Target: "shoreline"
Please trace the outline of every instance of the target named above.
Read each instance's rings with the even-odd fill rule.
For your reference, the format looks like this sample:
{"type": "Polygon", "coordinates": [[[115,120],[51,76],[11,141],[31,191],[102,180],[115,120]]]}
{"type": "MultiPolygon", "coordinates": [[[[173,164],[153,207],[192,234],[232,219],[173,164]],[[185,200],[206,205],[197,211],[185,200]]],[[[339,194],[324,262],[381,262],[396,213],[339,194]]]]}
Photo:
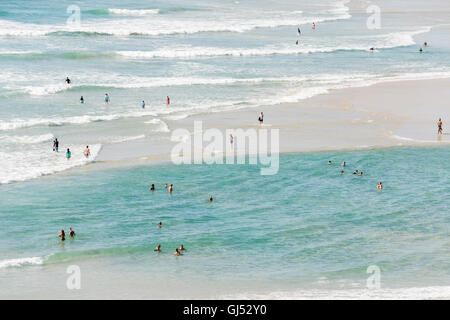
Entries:
{"type": "Polygon", "coordinates": [[[409,146],[413,147],[436,146],[444,146],[450,143],[450,135],[446,131],[446,119],[450,119],[450,111],[446,109],[446,101],[450,100],[450,93],[445,90],[450,84],[450,78],[422,80],[405,80],[377,83],[369,86],[338,89],[294,103],[243,109],[235,111],[222,111],[194,115],[181,120],[164,120],[169,125],[170,133],[165,134],[166,139],[143,139],[110,145],[104,145],[94,161],[83,166],[70,169],[66,173],[81,170],[109,169],[147,165],[171,163],[170,152],[176,142],[169,141],[171,132],[176,129],[188,129],[192,134],[194,121],[203,121],[203,129],[216,128],[225,133],[225,129],[255,129],[260,127],[257,123],[257,117],[261,110],[265,116],[264,129],[280,129],[280,153],[295,153],[329,151],[344,151],[409,146]],[[444,134],[439,137],[436,133],[436,122],[438,117],[442,117],[444,124],[444,134]]]}

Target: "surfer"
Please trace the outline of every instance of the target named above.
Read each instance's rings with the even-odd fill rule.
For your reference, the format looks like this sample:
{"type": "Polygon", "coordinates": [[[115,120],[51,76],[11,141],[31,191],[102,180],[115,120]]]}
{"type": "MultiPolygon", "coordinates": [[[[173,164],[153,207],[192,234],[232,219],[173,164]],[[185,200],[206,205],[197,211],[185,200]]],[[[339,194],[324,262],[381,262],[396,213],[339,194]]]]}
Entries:
{"type": "Polygon", "coordinates": [[[80,98],[80,103],[83,104],[84,104],[84,99],[82,95],[80,98]]]}
{"type": "Polygon", "coordinates": [[[263,118],[264,118],[263,112],[260,112],[260,117],[259,115],[258,120],[260,124],[261,125],[262,125],[264,120],[263,118]]]}
{"type": "Polygon", "coordinates": [[[64,230],[60,230],[62,231],[58,234],[58,237],[62,238],[61,239],[61,241],[65,241],[65,234],[64,230]]]}
{"type": "Polygon", "coordinates": [[[67,160],[69,160],[71,156],[71,152],[69,148],[68,148],[66,152],[66,156],[67,160]]]}
{"type": "Polygon", "coordinates": [[[438,129],[438,134],[442,134],[442,122],[441,118],[439,118],[437,123],[438,129]]]}
{"type": "Polygon", "coordinates": [[[143,110],[145,107],[145,101],[143,100],[141,105],[143,110]]]}
{"type": "Polygon", "coordinates": [[[87,145],[84,151],[84,154],[87,159],[90,155],[90,150],[88,146],[87,145]]]}
{"type": "Polygon", "coordinates": [[[66,80],[65,80],[67,84],[70,84],[71,83],[71,79],[70,81],[69,77],[66,77],[66,80]]]}
{"type": "Polygon", "coordinates": [[[161,252],[161,248],[160,250],[161,246],[159,243],[154,250],[156,252],[161,252]]]}
{"type": "Polygon", "coordinates": [[[105,93],[105,99],[104,97],[105,104],[109,104],[109,100],[110,100],[108,93],[105,93]]]}
{"type": "Polygon", "coordinates": [[[154,191],[155,190],[155,186],[153,183],[149,189],[150,191],[154,191]]]}
{"type": "Polygon", "coordinates": [[[75,233],[73,229],[71,228],[73,227],[70,227],[69,236],[71,238],[73,238],[75,235],[75,233]]]}

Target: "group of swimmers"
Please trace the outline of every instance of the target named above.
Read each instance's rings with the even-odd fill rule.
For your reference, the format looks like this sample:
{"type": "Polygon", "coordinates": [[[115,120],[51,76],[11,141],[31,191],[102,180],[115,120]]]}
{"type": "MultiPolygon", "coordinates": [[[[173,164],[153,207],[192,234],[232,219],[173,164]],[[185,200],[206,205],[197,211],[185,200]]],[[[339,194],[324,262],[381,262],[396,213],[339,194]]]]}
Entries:
{"type": "MultiPolygon", "coordinates": [[[[176,256],[180,256],[182,251],[184,251],[186,250],[183,245],[182,243],[179,247],[180,248],[175,248],[174,255],[176,256]]],[[[161,244],[158,244],[154,250],[156,252],[161,252],[161,244]]],[[[158,228],[162,228],[162,222],[160,222],[157,224],[158,228]]]]}
{"type": "MultiPolygon", "coordinates": [[[[57,138],[55,138],[55,139],[53,142],[53,151],[55,152],[59,152],[59,142],[57,138]]],[[[90,152],[89,146],[86,146],[86,147],[83,152],[84,156],[88,159],[91,153],[90,152]]],[[[70,160],[71,156],[71,152],[69,148],[67,148],[66,152],[66,156],[67,160],[70,160]]]]}
{"type": "MultiPolygon", "coordinates": [[[[298,37],[299,36],[301,36],[301,31],[299,27],[297,30],[298,37]]],[[[316,26],[314,21],[312,24],[312,30],[315,30],[316,26]]],[[[297,46],[299,44],[299,40],[297,38],[296,43],[297,46]]]]}
{"type": "MultiPolygon", "coordinates": [[[[364,173],[363,172],[356,169],[356,170],[353,171],[353,175],[363,176],[364,173]]],[[[382,182],[378,182],[380,183],[377,183],[377,190],[381,190],[382,188],[382,182]]],[[[344,169],[346,167],[346,163],[344,160],[341,164],[341,165],[344,169]]],[[[346,172],[343,170],[340,171],[341,175],[342,175],[346,172]]],[[[328,165],[331,165],[332,163],[331,159],[329,162],[328,160],[328,165]]]]}
{"type": "MultiPolygon", "coordinates": [[[[63,228],[58,235],[58,237],[59,237],[61,241],[65,241],[65,232],[63,228]]],[[[69,236],[69,238],[73,238],[75,237],[75,233],[73,229],[71,228],[73,227],[70,227],[69,236]]]]}
{"type": "MultiPolygon", "coordinates": [[[[172,194],[173,190],[173,184],[168,185],[167,182],[164,186],[165,189],[167,189],[169,194],[172,194]]],[[[151,184],[150,188],[149,186],[149,191],[155,191],[155,184],[151,184]]],[[[209,197],[209,201],[212,202],[213,200],[213,198],[211,194],[209,197]]],[[[161,222],[160,223],[161,225],[161,222]]]]}
{"type": "MultiPolygon", "coordinates": [[[[185,251],[186,250],[183,245],[182,243],[178,248],[175,248],[174,254],[175,256],[179,256],[182,255],[182,251],[185,251]]],[[[154,251],[159,253],[160,251],[161,253],[161,244],[158,244],[154,250],[154,251]]]]}
{"type": "MultiPolygon", "coordinates": [[[[110,100],[110,97],[108,93],[105,93],[104,99],[104,103],[107,104],[109,104],[110,100]]],[[[170,105],[170,97],[168,96],[166,96],[166,105],[170,105]]],[[[65,81],[67,84],[71,84],[71,79],[68,77],[67,76],[65,81]]],[[[83,104],[85,103],[85,100],[83,96],[81,96],[80,99],[80,103],[83,104]]],[[[144,100],[143,99],[141,105],[142,109],[144,109],[146,105],[144,100]]]]}

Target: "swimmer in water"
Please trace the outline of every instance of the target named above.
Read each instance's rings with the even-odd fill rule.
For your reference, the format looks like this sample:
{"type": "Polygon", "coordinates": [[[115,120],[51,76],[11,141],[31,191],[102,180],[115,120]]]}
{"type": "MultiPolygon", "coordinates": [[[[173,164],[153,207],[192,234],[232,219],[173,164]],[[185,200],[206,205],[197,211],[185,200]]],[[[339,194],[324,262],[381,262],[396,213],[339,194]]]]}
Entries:
{"type": "Polygon", "coordinates": [[[439,118],[437,123],[438,129],[438,134],[442,134],[443,130],[442,129],[442,122],[441,118],[439,118]]]}
{"type": "Polygon", "coordinates": [[[211,203],[213,200],[213,199],[212,195],[210,195],[209,200],[211,203]]]}
{"type": "Polygon", "coordinates": [[[145,101],[143,100],[141,105],[143,110],[145,107],[145,101]]]}
{"type": "Polygon", "coordinates": [[[156,248],[153,250],[156,252],[161,252],[161,248],[160,250],[161,246],[159,243],[156,248]]]}
{"type": "Polygon", "coordinates": [[[328,165],[331,165],[332,163],[332,161],[328,161],[328,165]]]}
{"type": "Polygon", "coordinates": [[[360,171],[359,176],[363,176],[363,172],[361,172],[360,171]]]}
{"type": "Polygon", "coordinates": [[[344,170],[341,170],[341,175],[345,174],[344,173],[344,170]]]}
{"type": "Polygon", "coordinates": [[[58,152],[59,148],[59,142],[57,138],[56,137],[53,143],[53,151],[54,151],[58,152]]]}
{"type": "Polygon", "coordinates": [[[165,183],[164,188],[166,188],[167,190],[168,185],[166,184],[165,183]]]}
{"type": "Polygon", "coordinates": [[[356,170],[352,173],[355,174],[357,175],[358,174],[358,170],[356,170]]]}
{"type": "Polygon", "coordinates": [[[170,105],[170,99],[168,95],[166,98],[166,105],[170,105]]]}
{"type": "Polygon", "coordinates": [[[296,44],[297,46],[299,42],[299,41],[297,39],[296,44]]]}
{"type": "Polygon", "coordinates": [[[183,245],[182,243],[179,248],[179,251],[185,251],[186,250],[183,245]]]}
{"type": "Polygon", "coordinates": [[[61,239],[61,241],[65,241],[65,234],[64,230],[60,230],[62,231],[58,234],[58,237],[62,238],[61,239]]]}
{"type": "Polygon", "coordinates": [[[71,157],[71,152],[69,148],[68,148],[66,152],[66,157],[68,161],[71,157]]]}
{"type": "Polygon", "coordinates": [[[345,167],[346,166],[346,162],[344,160],[342,163],[342,167],[345,167]]]}
{"type": "Polygon", "coordinates": [[[420,47],[419,52],[422,53],[423,51],[422,47],[421,49],[420,47]]]}
{"type": "Polygon", "coordinates": [[[173,184],[170,184],[169,189],[168,187],[168,192],[171,194],[173,190],[173,184]]]}
{"type": "Polygon", "coordinates": [[[382,190],[382,182],[379,182],[377,185],[377,190],[382,190]]]}
{"type": "Polygon", "coordinates": [[[80,98],[80,103],[83,104],[84,104],[84,99],[82,95],[80,98]]]}
{"type": "Polygon", "coordinates": [[[263,124],[264,118],[263,112],[260,112],[260,117],[259,115],[258,120],[261,126],[263,124]]]}
{"type": "Polygon", "coordinates": [[[90,151],[89,146],[86,146],[86,147],[83,153],[84,153],[84,154],[87,159],[90,155],[90,151]]]}
{"type": "Polygon", "coordinates": [[[372,47],[371,46],[370,51],[374,51],[374,48],[372,47]]]}
{"type": "Polygon", "coordinates": [[[159,227],[157,228],[161,228],[162,226],[162,222],[159,222],[157,226],[159,227]]]}
{"type": "Polygon", "coordinates": [[[71,238],[73,238],[75,235],[75,233],[73,229],[71,228],[73,227],[70,227],[69,236],[71,238]]]}
{"type": "Polygon", "coordinates": [[[71,83],[71,79],[70,81],[69,77],[66,77],[66,80],[65,80],[67,84],[70,84],[71,83]]]}
{"type": "Polygon", "coordinates": [[[424,42],[423,46],[424,44],[424,47],[427,47],[428,44],[426,43],[428,42],[424,42]]]}
{"type": "Polygon", "coordinates": [[[176,256],[180,256],[181,254],[178,248],[176,248],[174,254],[176,256]]]}
{"type": "Polygon", "coordinates": [[[155,186],[153,183],[149,189],[150,191],[154,191],[155,190],[155,186]]]}
{"type": "Polygon", "coordinates": [[[105,104],[109,104],[109,100],[110,100],[108,93],[105,93],[105,99],[104,97],[105,104]]]}

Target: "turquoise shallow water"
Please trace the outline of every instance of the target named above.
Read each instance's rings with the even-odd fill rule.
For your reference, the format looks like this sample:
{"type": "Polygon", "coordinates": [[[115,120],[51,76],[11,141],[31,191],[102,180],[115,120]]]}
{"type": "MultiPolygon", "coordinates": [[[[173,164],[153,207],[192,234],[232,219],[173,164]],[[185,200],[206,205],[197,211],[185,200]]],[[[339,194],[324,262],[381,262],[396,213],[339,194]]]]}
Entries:
{"type": "Polygon", "coordinates": [[[449,284],[450,278],[448,168],[444,161],[450,154],[449,148],[394,148],[360,151],[281,154],[279,174],[271,176],[261,176],[257,165],[215,165],[187,166],[161,165],[118,170],[109,170],[58,176],[17,184],[2,185],[0,202],[2,227],[0,231],[0,277],[6,285],[12,272],[29,271],[34,268],[49,267],[99,259],[103,261],[122,261],[114,266],[116,272],[147,274],[149,266],[161,277],[177,274],[182,277],[224,282],[250,282],[247,288],[333,288],[348,289],[365,286],[367,266],[374,265],[381,267],[383,287],[393,288],[424,287],[449,284]],[[62,227],[67,230],[70,225],[77,231],[76,239],[60,243],[56,235],[62,227]],[[175,262],[172,252],[181,242],[189,250],[175,262]],[[41,257],[41,261],[22,260],[15,267],[10,259],[41,257]],[[174,183],[174,192],[171,197],[163,188],[164,183],[174,183]],[[164,251],[156,256],[153,249],[160,242],[164,251]],[[340,174],[340,163],[345,160],[347,164],[344,175],[340,174]],[[377,192],[375,184],[382,180],[385,189],[377,192]],[[354,168],[363,171],[363,177],[352,175],[354,168]],[[157,191],[147,191],[150,183],[155,183],[157,191]],[[214,196],[214,203],[207,202],[209,194],[214,196]],[[158,230],[156,223],[163,221],[163,228],[158,230]]]}

